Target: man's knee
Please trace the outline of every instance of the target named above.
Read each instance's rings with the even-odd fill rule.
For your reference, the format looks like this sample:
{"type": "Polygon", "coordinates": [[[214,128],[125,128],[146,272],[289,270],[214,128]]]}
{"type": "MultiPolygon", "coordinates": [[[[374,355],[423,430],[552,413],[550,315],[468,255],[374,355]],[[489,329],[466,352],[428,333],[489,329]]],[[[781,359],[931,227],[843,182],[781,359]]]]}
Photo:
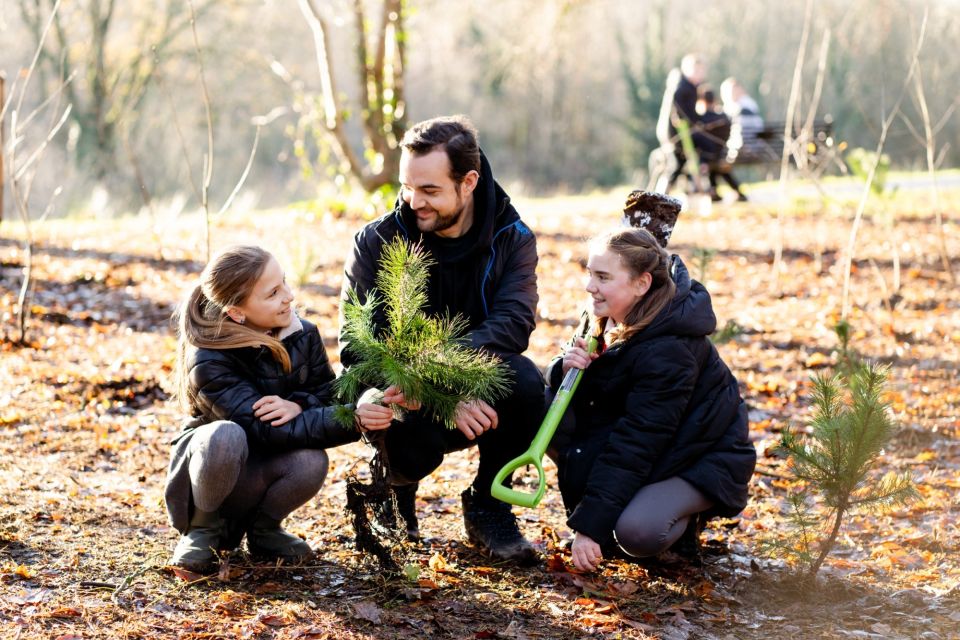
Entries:
{"type": "Polygon", "coordinates": [[[503,361],[512,373],[512,381],[510,399],[521,402],[542,405],[545,387],[545,381],[540,371],[530,359],[517,353],[503,357],[503,361]]]}

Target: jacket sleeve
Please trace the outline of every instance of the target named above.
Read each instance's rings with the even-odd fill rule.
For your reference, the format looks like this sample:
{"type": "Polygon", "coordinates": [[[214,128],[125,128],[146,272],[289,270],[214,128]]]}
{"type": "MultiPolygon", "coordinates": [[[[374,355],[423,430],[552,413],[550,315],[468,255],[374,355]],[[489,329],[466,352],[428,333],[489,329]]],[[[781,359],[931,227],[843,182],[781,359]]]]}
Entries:
{"type": "Polygon", "coordinates": [[[606,444],[590,471],[584,496],[567,521],[572,530],[584,533],[600,543],[608,540],[621,513],[637,492],[645,485],[655,463],[670,444],[684,416],[696,382],[698,367],[694,354],[674,340],[653,345],[633,364],[633,382],[626,401],[626,413],[617,420],[606,444]]]}
{"type": "Polygon", "coordinates": [[[195,390],[196,401],[204,408],[206,413],[218,419],[232,421],[244,428],[251,446],[261,446],[271,450],[282,451],[303,448],[328,448],[359,440],[359,433],[351,427],[344,427],[334,417],[335,406],[318,406],[306,409],[293,419],[280,426],[273,426],[268,422],[261,421],[254,415],[253,404],[264,395],[248,380],[239,375],[234,364],[226,359],[208,359],[198,363],[190,370],[190,384],[195,390]]]}
{"type": "Polygon", "coordinates": [[[306,351],[302,355],[302,359],[306,364],[306,377],[300,387],[286,398],[298,404],[304,409],[309,409],[327,406],[333,402],[333,382],[336,377],[331,365],[322,339],[317,328],[312,325],[305,330],[309,332],[309,338],[302,347],[306,351]]]}
{"type": "MultiPolygon", "coordinates": [[[[340,359],[343,366],[348,367],[357,361],[357,357],[351,352],[349,343],[344,334],[344,316],[343,311],[344,303],[350,300],[349,291],[355,291],[361,303],[365,301],[370,290],[375,287],[377,263],[379,259],[379,248],[383,245],[370,235],[376,233],[369,225],[357,233],[354,238],[354,242],[351,252],[346,259],[344,267],[344,277],[340,296],[341,300],[339,316],[339,335],[340,359]]],[[[378,310],[375,319],[376,326],[383,326],[382,310],[378,310]]]]}
{"type": "Polygon", "coordinates": [[[485,349],[494,353],[522,353],[527,349],[530,335],[535,327],[536,306],[538,301],[536,268],[538,261],[535,236],[524,226],[517,233],[517,242],[497,247],[497,251],[505,252],[504,263],[499,280],[493,286],[492,299],[487,301],[488,314],[485,320],[471,331],[469,335],[472,347],[485,349]]]}

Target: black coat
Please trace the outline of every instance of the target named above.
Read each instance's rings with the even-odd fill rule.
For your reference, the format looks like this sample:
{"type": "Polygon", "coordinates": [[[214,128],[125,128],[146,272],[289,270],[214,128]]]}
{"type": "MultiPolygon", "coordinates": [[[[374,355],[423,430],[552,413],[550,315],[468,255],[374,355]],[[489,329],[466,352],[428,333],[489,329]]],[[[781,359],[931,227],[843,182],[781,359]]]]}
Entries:
{"type": "Polygon", "coordinates": [[[270,451],[284,451],[305,448],[327,448],[359,440],[357,429],[343,426],[335,420],[331,385],[335,377],[317,328],[308,321],[300,320],[300,327],[281,339],[291,359],[291,372],[286,374],[266,347],[250,347],[231,349],[193,349],[188,357],[189,384],[188,395],[192,418],[185,426],[185,433],[198,426],[218,420],[232,420],[244,429],[251,446],[270,451]],[[304,409],[297,417],[277,427],[260,420],[254,415],[253,405],[262,396],[275,395],[298,404],[304,409]]]}
{"type": "MultiPolygon", "coordinates": [[[[747,487],[757,456],[748,436],[747,412],[736,381],[708,337],[717,324],[708,293],[699,283],[691,280],[684,265],[675,257],[676,296],[647,328],[623,342],[610,346],[585,371],[570,406],[576,421],[570,446],[560,452],[559,479],[561,492],[570,514],[568,525],[601,543],[608,541],[621,513],[641,487],[676,476],[682,477],[715,503],[708,515],[733,516],[744,508],[747,500],[747,487]]],[[[550,364],[548,380],[555,390],[563,377],[560,357],[550,364]]]]}
{"type": "MultiPolygon", "coordinates": [[[[534,326],[538,298],[536,276],[537,254],[535,237],[510,203],[509,197],[495,181],[487,159],[481,155],[480,181],[474,192],[474,218],[472,227],[459,242],[458,251],[452,254],[433,233],[422,234],[417,227],[415,212],[400,198],[394,211],[367,225],[355,235],[353,251],[346,260],[342,300],[347,300],[347,290],[352,287],[363,302],[369,290],[373,288],[383,245],[399,235],[413,243],[422,242],[436,262],[429,271],[428,312],[435,315],[460,314],[467,320],[470,345],[497,354],[519,354],[526,350],[534,326]]],[[[341,359],[346,367],[355,361],[341,333],[341,359]]],[[[382,306],[375,316],[375,324],[382,329],[387,323],[382,306]]]]}

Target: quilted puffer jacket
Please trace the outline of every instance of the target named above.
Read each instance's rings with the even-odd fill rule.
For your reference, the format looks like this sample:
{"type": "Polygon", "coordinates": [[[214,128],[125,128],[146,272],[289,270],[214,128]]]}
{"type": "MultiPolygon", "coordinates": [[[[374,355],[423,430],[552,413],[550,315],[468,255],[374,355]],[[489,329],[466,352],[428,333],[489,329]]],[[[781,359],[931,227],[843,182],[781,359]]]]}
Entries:
{"type": "Polygon", "coordinates": [[[357,429],[343,426],[335,420],[331,386],[335,376],[316,326],[305,320],[296,319],[280,337],[290,356],[292,369],[286,374],[266,347],[248,347],[222,350],[202,348],[193,350],[188,359],[189,380],[188,393],[191,416],[178,440],[188,435],[193,428],[218,420],[230,420],[241,426],[246,432],[250,446],[264,450],[283,451],[304,448],[327,448],[359,440],[357,429]],[[262,396],[275,395],[298,404],[304,409],[297,417],[280,426],[274,426],[254,416],[253,404],[262,396]]]}

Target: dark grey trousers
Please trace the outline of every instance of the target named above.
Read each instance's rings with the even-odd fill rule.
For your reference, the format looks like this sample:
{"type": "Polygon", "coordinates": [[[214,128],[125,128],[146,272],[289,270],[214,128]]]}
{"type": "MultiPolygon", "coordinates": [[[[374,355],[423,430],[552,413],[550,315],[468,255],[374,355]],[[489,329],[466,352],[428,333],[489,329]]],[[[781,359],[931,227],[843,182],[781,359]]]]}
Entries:
{"type": "Polygon", "coordinates": [[[700,513],[712,507],[713,503],[689,483],[677,476],[645,486],[633,497],[619,517],[614,530],[616,541],[625,552],[636,557],[654,556],[670,547],[684,532],[692,515],[700,513]]]}
{"type": "Polygon", "coordinates": [[[250,448],[244,431],[238,424],[228,421],[217,421],[197,428],[190,441],[188,450],[190,479],[193,503],[201,511],[219,511],[223,517],[231,520],[250,521],[258,512],[279,521],[312,498],[321,488],[328,469],[328,455],[321,449],[302,449],[279,453],[266,453],[250,448]]]}

